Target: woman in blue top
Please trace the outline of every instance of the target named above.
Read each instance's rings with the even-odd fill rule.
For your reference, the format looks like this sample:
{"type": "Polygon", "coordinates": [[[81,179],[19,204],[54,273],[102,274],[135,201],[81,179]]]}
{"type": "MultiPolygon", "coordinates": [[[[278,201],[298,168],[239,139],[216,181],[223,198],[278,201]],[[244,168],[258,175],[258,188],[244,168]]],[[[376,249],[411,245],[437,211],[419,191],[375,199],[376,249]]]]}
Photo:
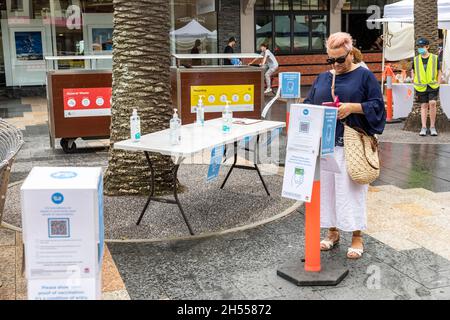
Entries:
{"type": "Polygon", "coordinates": [[[362,129],[369,135],[383,134],[386,121],[386,114],[384,101],[379,82],[371,71],[353,63],[354,58],[352,52],[352,38],[349,34],[340,32],[331,35],[327,42],[327,48],[329,57],[328,62],[333,67],[332,71],[320,74],[314,83],[305,103],[317,105],[335,101],[334,96],[339,99],[338,124],[336,138],[336,150],[335,157],[341,173],[329,172],[325,165],[321,168],[321,227],[329,229],[328,236],[321,243],[321,250],[326,251],[331,250],[340,240],[340,231],[353,232],[353,241],[347,255],[349,259],[358,259],[362,257],[364,250],[362,236],[362,231],[367,228],[367,203],[368,185],[363,186],[353,182],[347,172],[344,150],[344,127],[341,121],[345,121],[349,126],[362,129]]]}

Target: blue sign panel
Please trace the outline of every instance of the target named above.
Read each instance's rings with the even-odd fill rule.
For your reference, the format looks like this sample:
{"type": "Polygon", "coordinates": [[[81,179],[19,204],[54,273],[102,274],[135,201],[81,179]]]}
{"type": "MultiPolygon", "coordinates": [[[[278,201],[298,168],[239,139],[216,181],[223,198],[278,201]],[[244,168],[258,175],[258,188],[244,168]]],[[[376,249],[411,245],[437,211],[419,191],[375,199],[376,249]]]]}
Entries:
{"type": "Polygon", "coordinates": [[[335,151],[335,143],[336,133],[337,119],[338,109],[325,109],[324,114],[324,122],[323,127],[322,140],[321,157],[325,157],[333,155],[335,151]]]}
{"type": "Polygon", "coordinates": [[[224,150],[224,146],[219,146],[221,147],[216,147],[212,149],[211,156],[211,161],[208,172],[207,181],[210,182],[218,178],[221,166],[223,160],[224,150]]]}
{"type": "Polygon", "coordinates": [[[281,73],[280,75],[281,91],[281,98],[288,99],[294,99],[301,98],[301,74],[299,73],[292,73],[286,72],[288,73],[281,73]]]}

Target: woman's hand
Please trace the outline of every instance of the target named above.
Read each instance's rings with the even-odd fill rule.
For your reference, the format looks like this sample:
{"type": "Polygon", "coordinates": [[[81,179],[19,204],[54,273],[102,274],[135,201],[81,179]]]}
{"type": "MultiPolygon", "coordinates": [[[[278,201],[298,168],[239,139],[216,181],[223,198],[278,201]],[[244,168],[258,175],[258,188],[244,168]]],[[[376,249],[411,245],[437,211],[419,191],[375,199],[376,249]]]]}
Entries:
{"type": "Polygon", "coordinates": [[[363,109],[361,104],[357,103],[341,103],[339,108],[338,111],[338,119],[341,120],[345,119],[352,114],[364,114],[363,109]]]}
{"type": "Polygon", "coordinates": [[[338,111],[338,119],[341,120],[345,119],[353,113],[353,109],[351,104],[347,103],[341,103],[339,108],[338,111]]]}

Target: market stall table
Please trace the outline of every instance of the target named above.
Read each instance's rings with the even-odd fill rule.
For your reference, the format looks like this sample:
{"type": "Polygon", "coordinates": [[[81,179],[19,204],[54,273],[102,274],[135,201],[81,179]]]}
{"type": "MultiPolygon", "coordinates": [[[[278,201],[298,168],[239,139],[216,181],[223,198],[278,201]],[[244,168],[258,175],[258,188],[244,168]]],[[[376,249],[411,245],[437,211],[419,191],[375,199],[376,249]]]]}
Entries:
{"type": "Polygon", "coordinates": [[[393,112],[393,118],[396,119],[406,118],[409,115],[413,108],[415,96],[415,92],[414,85],[410,83],[393,83],[393,105],[394,103],[393,112]]]}
{"type": "Polygon", "coordinates": [[[233,54],[174,54],[173,56],[176,61],[176,66],[171,67],[171,77],[172,99],[173,105],[177,107],[181,119],[184,124],[194,123],[196,119],[196,108],[202,96],[206,121],[219,117],[228,100],[231,108],[237,118],[243,118],[260,119],[262,110],[265,104],[264,95],[264,67],[243,65],[235,66],[222,65],[224,59],[243,59],[249,61],[262,57],[261,55],[252,53],[237,53],[233,54]],[[192,61],[203,61],[208,65],[192,66],[192,61]]]}
{"type": "MultiPolygon", "coordinates": [[[[147,159],[149,168],[151,175],[151,191],[145,206],[137,223],[140,224],[146,212],[151,201],[177,205],[189,230],[190,234],[194,235],[193,230],[186,216],[178,197],[178,193],[176,185],[174,185],[174,200],[154,197],[154,171],[153,164],[151,160],[150,153],[158,153],[164,155],[173,157],[175,165],[173,172],[174,181],[176,181],[179,168],[182,163],[185,159],[205,150],[209,150],[215,147],[231,144],[234,144],[234,162],[221,188],[225,187],[226,182],[234,169],[255,170],[260,178],[267,193],[270,196],[267,186],[260,171],[256,159],[253,167],[237,165],[238,153],[238,142],[248,137],[257,137],[258,142],[261,135],[283,128],[287,125],[283,122],[263,121],[248,125],[241,125],[233,124],[231,132],[227,134],[222,133],[222,119],[217,119],[206,121],[204,127],[193,124],[182,126],[181,131],[182,140],[180,145],[171,145],[170,140],[170,130],[161,131],[143,136],[140,142],[134,142],[130,140],[119,142],[114,144],[114,149],[136,152],[144,152],[147,159]]],[[[260,152],[256,149],[256,153],[260,152]]]]}

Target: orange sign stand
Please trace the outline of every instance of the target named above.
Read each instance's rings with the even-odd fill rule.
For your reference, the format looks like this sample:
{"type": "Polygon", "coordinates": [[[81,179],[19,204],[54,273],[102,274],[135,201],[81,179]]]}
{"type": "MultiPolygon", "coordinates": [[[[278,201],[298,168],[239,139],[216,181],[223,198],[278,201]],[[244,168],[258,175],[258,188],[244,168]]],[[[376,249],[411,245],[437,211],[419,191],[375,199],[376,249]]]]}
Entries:
{"type": "Polygon", "coordinates": [[[395,76],[395,75],[391,67],[391,65],[387,65],[384,71],[384,76],[386,79],[386,85],[387,105],[387,120],[388,122],[392,122],[393,118],[393,87],[392,87],[395,76]]]}
{"type": "Polygon", "coordinates": [[[321,267],[321,256],[320,243],[321,239],[320,226],[320,181],[315,181],[313,187],[312,202],[306,204],[306,211],[305,220],[306,218],[305,226],[305,257],[306,255],[305,264],[305,271],[312,272],[320,272],[322,268],[321,267]]]}
{"type": "Polygon", "coordinates": [[[283,266],[278,269],[277,274],[282,278],[298,286],[336,286],[346,278],[349,273],[348,269],[335,260],[326,260],[326,262],[322,263],[320,244],[321,240],[321,194],[320,171],[320,159],[318,159],[315,175],[315,180],[313,188],[311,203],[305,203],[305,259],[294,258],[290,261],[286,262],[283,266]]]}

